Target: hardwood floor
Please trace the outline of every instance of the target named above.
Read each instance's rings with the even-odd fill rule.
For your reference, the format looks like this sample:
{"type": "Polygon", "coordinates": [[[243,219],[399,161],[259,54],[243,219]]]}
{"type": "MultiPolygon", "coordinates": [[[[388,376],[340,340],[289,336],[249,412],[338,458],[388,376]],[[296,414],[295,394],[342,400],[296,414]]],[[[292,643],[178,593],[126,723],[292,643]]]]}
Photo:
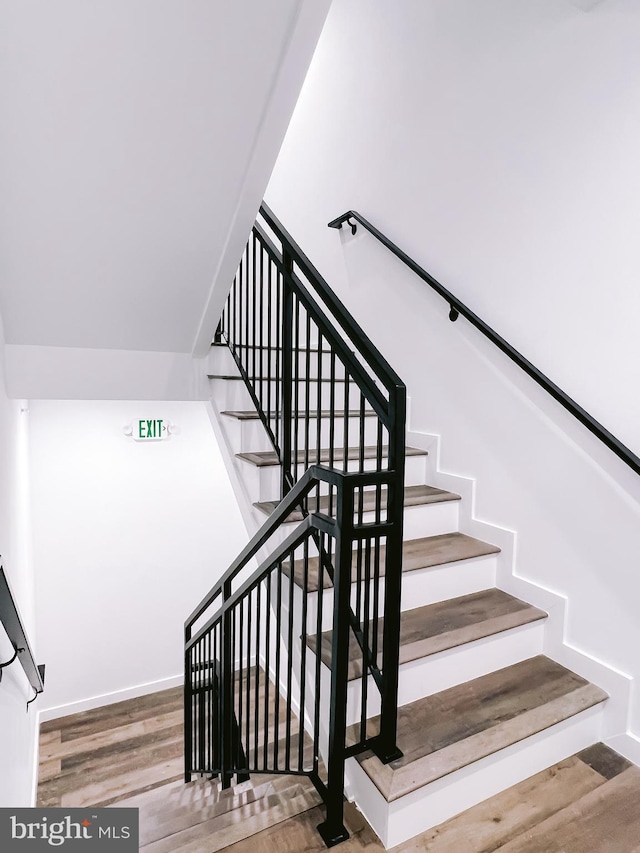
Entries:
{"type": "MultiPolygon", "coordinates": [[[[112,705],[42,724],[40,738],[39,806],[122,805],[140,809],[141,849],[149,853],[212,853],[223,849],[232,853],[320,853],[325,849],[315,829],[324,816],[316,790],[305,777],[257,776],[222,793],[215,782],[200,780],[185,786],[182,780],[182,719],[181,688],[112,705]]],[[[640,769],[600,743],[548,769],[393,850],[397,853],[600,853],[638,853],[640,849],[640,769]]],[[[348,803],[345,817],[352,837],[339,848],[346,853],[382,853],[383,847],[358,810],[348,803]]]]}

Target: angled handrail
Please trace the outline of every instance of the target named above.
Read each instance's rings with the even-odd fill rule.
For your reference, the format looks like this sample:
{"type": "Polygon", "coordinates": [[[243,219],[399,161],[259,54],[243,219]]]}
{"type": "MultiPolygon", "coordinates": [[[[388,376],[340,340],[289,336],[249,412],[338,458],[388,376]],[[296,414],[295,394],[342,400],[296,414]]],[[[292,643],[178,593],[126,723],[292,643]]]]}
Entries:
{"type": "Polygon", "coordinates": [[[38,666],[35,661],[22,620],[19,613],[4,570],[0,565],[0,622],[4,628],[14,648],[14,654],[10,661],[6,661],[0,665],[0,681],[2,674],[2,669],[12,663],[18,658],[30,683],[37,695],[44,691],[44,665],[38,666]]]}
{"type": "Polygon", "coordinates": [[[359,351],[365,356],[369,364],[375,366],[376,372],[387,388],[404,387],[403,382],[352,316],[344,307],[321,274],[264,201],[260,208],[260,212],[272,228],[286,240],[286,244],[295,262],[303,272],[332,314],[351,339],[357,342],[359,351]]]}
{"type": "Polygon", "coordinates": [[[350,210],[328,223],[328,227],[339,229],[346,223],[351,229],[352,234],[356,234],[357,226],[353,220],[359,223],[447,302],[450,306],[449,318],[453,322],[461,315],[465,318],[499,349],[517,365],[636,473],[640,475],[640,458],[551,380],[468,307],[401,249],[359,213],[354,210],[350,210]]]}

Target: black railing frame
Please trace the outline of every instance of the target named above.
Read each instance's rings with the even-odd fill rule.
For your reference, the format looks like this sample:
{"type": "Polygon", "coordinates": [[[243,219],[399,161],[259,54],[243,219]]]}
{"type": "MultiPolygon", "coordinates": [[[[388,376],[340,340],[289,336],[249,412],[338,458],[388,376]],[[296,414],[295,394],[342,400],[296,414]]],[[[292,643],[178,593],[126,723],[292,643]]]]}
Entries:
{"type": "Polygon", "coordinates": [[[444,286],[357,211],[351,209],[328,223],[328,227],[340,230],[345,223],[350,227],[353,236],[357,231],[356,221],[361,225],[450,305],[449,318],[454,323],[460,315],[466,319],[492,343],[519,367],[577,420],[637,474],[640,474],[640,458],[559,387],[444,286]]]}
{"type": "MultiPolygon", "coordinates": [[[[333,636],[330,697],[329,746],[326,786],[315,772],[308,774],[322,795],[327,809],[327,819],[317,828],[328,847],[348,838],[343,819],[344,778],[346,757],[368,748],[381,753],[389,752],[386,733],[381,730],[378,736],[356,746],[346,747],[346,720],[350,618],[350,599],[352,552],[352,540],[359,532],[354,523],[354,494],[356,489],[377,481],[389,485],[392,472],[346,473],[313,464],[294,486],[213,589],[200,602],[186,621],[184,627],[185,649],[185,742],[190,744],[192,728],[191,706],[193,694],[189,652],[222,617],[223,656],[221,661],[223,736],[222,740],[221,775],[223,788],[229,787],[234,772],[233,746],[237,739],[234,729],[235,722],[231,706],[232,686],[232,655],[230,621],[231,609],[247,592],[264,579],[276,563],[312,528],[331,531],[336,540],[334,575],[333,636]],[[236,591],[232,591],[233,581],[257,554],[291,511],[303,501],[305,496],[321,481],[337,486],[337,510],[335,519],[319,513],[310,513],[275,551],[242,584],[236,591]],[[193,627],[219,597],[219,609],[193,634],[193,627]]],[[[185,781],[190,782],[192,775],[189,750],[185,750],[185,781]]],[[[368,535],[376,525],[367,525],[368,535]]],[[[386,531],[388,524],[378,526],[386,531]]]]}

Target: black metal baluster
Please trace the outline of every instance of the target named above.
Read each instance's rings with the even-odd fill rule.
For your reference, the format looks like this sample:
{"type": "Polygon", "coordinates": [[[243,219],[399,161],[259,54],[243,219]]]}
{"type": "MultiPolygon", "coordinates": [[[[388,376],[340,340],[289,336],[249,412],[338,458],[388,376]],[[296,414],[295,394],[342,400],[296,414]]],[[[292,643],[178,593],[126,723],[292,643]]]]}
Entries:
{"type": "MultiPolygon", "coordinates": [[[[314,728],[313,743],[314,769],[317,769],[319,748],[321,693],[322,659],[321,653],[322,643],[323,604],[324,584],[324,570],[320,556],[318,556],[317,561],[316,623],[316,642],[315,685],[314,710],[314,728]]],[[[326,535],[322,530],[319,534],[319,554],[325,553],[325,543],[326,535]]]]}
{"type": "MultiPolygon", "coordinates": [[[[330,381],[329,424],[329,457],[328,462],[329,468],[333,468],[335,461],[335,433],[336,413],[335,406],[336,353],[332,346],[330,360],[330,381]]],[[[333,516],[334,485],[329,484],[329,501],[328,512],[329,516],[333,516]]],[[[331,548],[331,544],[332,538],[328,547],[331,548]]]]}
{"type": "Polygon", "coordinates": [[[237,706],[237,744],[236,767],[240,767],[241,755],[241,743],[243,735],[244,710],[243,703],[244,654],[244,600],[240,599],[234,609],[234,614],[238,609],[238,666],[236,674],[238,703],[237,706]]]}
{"type": "MultiPolygon", "coordinates": [[[[322,350],[323,344],[323,337],[318,327],[316,326],[318,334],[318,360],[317,373],[318,381],[317,385],[318,391],[316,405],[316,457],[319,461],[321,457],[322,441],[322,413],[323,391],[323,363],[322,365],[323,354],[322,350]]],[[[316,502],[316,511],[320,513],[321,503],[321,487],[319,482],[316,488],[317,501],[316,502]]]]}
{"type": "Polygon", "coordinates": [[[245,745],[245,751],[247,767],[249,767],[249,757],[251,746],[251,736],[250,732],[251,716],[251,680],[253,667],[251,666],[252,626],[252,620],[251,593],[245,599],[247,612],[246,623],[247,640],[246,641],[246,686],[245,724],[246,730],[245,745]]]}
{"type": "MultiPolygon", "coordinates": [[[[304,724],[305,716],[306,688],[306,667],[307,633],[308,596],[309,556],[309,539],[305,538],[303,546],[303,567],[302,590],[301,619],[301,647],[300,680],[299,727],[299,745],[298,770],[304,770],[304,740],[305,728],[304,724]]],[[[293,573],[290,581],[293,588],[293,573]]],[[[320,657],[320,649],[318,648],[317,653],[320,657]]]]}
{"type": "Polygon", "coordinates": [[[288,608],[287,661],[286,714],[286,728],[285,749],[286,759],[285,770],[291,770],[291,737],[292,715],[292,700],[293,641],[294,603],[294,574],[295,568],[294,563],[295,551],[292,551],[289,558],[290,562],[288,608]]]}
{"type": "Polygon", "coordinates": [[[300,383],[300,362],[299,358],[300,348],[300,300],[296,293],[294,304],[294,311],[293,316],[294,320],[293,355],[293,402],[292,406],[293,434],[293,483],[297,482],[299,478],[298,469],[299,461],[298,457],[299,453],[299,425],[300,405],[299,401],[300,383]]]}
{"type": "Polygon", "coordinates": [[[281,618],[282,610],[282,563],[279,562],[277,568],[276,611],[276,625],[275,640],[276,646],[275,655],[276,659],[275,663],[274,708],[274,757],[273,770],[278,771],[278,752],[279,730],[280,698],[280,687],[281,629],[282,622],[281,618]]]}
{"type": "MultiPolygon", "coordinates": [[[[283,407],[282,398],[282,389],[281,382],[283,359],[281,327],[281,316],[283,309],[283,278],[279,271],[276,271],[276,296],[275,329],[276,362],[275,367],[275,400],[276,444],[282,448],[281,463],[283,466],[283,472],[286,461],[286,455],[284,451],[282,436],[283,434],[281,427],[283,416],[281,409],[283,407]]],[[[284,496],[284,490],[281,495],[284,496]]]]}
{"type": "MultiPolygon", "coordinates": [[[[293,292],[290,285],[287,273],[283,277],[283,314],[282,337],[282,411],[281,415],[282,429],[282,498],[286,495],[295,479],[293,475],[292,442],[292,429],[293,425],[292,410],[292,337],[293,311],[293,292]]],[[[287,270],[287,260],[285,256],[285,270],[287,270]]],[[[289,259],[291,267],[293,261],[289,259]]]]}
{"type": "Polygon", "coordinates": [[[265,619],[266,626],[265,647],[265,682],[264,715],[265,722],[264,729],[263,762],[265,770],[268,766],[268,734],[270,726],[270,714],[269,697],[270,683],[271,661],[270,647],[271,643],[271,587],[273,580],[273,572],[270,572],[266,579],[265,586],[266,586],[265,619]]]}
{"type": "Polygon", "coordinates": [[[192,777],[191,771],[193,764],[191,749],[194,728],[192,724],[193,718],[193,696],[192,667],[193,655],[192,648],[187,648],[192,636],[192,630],[190,625],[186,625],[184,637],[185,639],[185,647],[184,664],[185,668],[184,677],[184,722],[185,740],[184,763],[184,777],[185,783],[190,782],[192,777]]]}
{"type": "MultiPolygon", "coordinates": [[[[309,466],[309,446],[311,406],[311,318],[308,309],[305,308],[306,321],[305,372],[305,400],[304,423],[304,470],[306,471],[309,466]]],[[[320,397],[320,390],[319,383],[316,383],[317,389],[317,397],[320,397]]],[[[320,463],[319,457],[316,463],[320,463]]]]}
{"type": "Polygon", "coordinates": [[[258,752],[259,748],[258,739],[258,734],[260,726],[260,630],[261,626],[260,621],[261,613],[262,597],[260,593],[260,586],[256,585],[256,642],[255,673],[256,673],[253,704],[254,708],[253,733],[253,763],[254,769],[258,770],[258,752]]]}
{"type": "MultiPolygon", "coordinates": [[[[268,358],[267,365],[267,411],[269,423],[273,425],[274,434],[276,445],[278,445],[278,423],[277,412],[274,413],[272,406],[272,380],[273,378],[272,345],[272,263],[268,258],[267,265],[267,357],[268,358]]],[[[278,355],[276,351],[275,356],[277,361],[278,355]]]]}

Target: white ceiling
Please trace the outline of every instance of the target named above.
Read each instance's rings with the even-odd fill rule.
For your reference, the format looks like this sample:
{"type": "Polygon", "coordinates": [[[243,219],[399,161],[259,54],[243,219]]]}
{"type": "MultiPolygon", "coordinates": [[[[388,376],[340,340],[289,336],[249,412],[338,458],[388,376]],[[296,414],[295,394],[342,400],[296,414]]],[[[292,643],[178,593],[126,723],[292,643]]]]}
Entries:
{"type": "Polygon", "coordinates": [[[199,334],[212,334],[202,323],[215,321],[208,307],[224,253],[233,250],[232,266],[251,220],[238,221],[238,212],[250,199],[252,217],[264,189],[329,4],[327,0],[7,0],[0,1],[0,311],[8,344],[177,352],[192,352],[199,334]],[[230,232],[243,227],[240,243],[230,232]],[[278,103],[278,87],[290,89],[278,103]],[[307,15],[306,30],[299,22],[307,15]]]}

